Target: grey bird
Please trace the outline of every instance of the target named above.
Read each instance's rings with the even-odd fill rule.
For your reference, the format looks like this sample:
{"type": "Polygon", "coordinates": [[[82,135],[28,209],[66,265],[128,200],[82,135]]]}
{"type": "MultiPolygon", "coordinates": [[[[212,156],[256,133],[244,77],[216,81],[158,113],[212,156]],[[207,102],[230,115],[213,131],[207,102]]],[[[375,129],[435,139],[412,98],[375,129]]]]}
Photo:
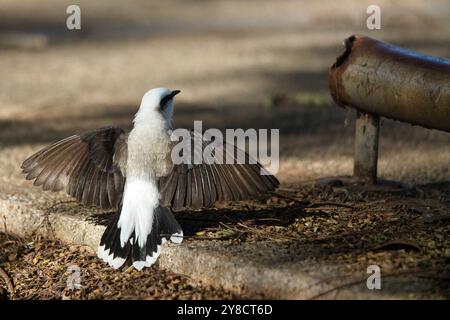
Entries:
{"type": "Polygon", "coordinates": [[[34,186],[42,186],[44,190],[58,191],[64,190],[83,204],[97,206],[104,210],[115,210],[116,213],[102,236],[98,249],[98,256],[115,269],[119,268],[128,260],[138,270],[152,265],[160,254],[162,244],[167,241],[180,244],[184,234],[172,212],[190,209],[198,209],[210,207],[217,201],[235,201],[253,198],[277,189],[279,182],[273,175],[261,175],[262,166],[258,163],[232,164],[209,163],[193,164],[174,164],[171,158],[171,151],[174,145],[170,138],[170,132],[172,128],[173,99],[181,91],[162,88],[156,88],[149,91],[143,96],[140,107],[134,118],[132,130],[128,133],[117,127],[107,127],[68,137],[42,149],[25,160],[21,167],[28,180],[34,180],[34,186]]]}

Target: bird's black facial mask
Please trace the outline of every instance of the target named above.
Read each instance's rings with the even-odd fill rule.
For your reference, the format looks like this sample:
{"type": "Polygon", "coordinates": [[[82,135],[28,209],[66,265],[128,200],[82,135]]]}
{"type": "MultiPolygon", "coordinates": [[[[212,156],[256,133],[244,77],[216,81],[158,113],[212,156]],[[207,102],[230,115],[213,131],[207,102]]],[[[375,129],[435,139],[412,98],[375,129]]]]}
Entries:
{"type": "Polygon", "coordinates": [[[174,97],[176,95],[182,91],[179,90],[173,90],[170,94],[166,95],[161,101],[160,104],[160,109],[163,110],[164,110],[167,105],[174,97]]]}

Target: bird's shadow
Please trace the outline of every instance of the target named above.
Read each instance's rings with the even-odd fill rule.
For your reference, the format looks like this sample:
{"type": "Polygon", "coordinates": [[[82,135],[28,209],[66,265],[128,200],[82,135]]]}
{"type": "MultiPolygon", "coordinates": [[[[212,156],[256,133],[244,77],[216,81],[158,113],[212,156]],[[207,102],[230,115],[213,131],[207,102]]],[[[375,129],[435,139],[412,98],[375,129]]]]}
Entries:
{"type": "MultiPolygon", "coordinates": [[[[195,237],[201,231],[217,229],[226,225],[232,227],[240,223],[250,223],[253,227],[262,226],[286,226],[292,223],[297,218],[301,216],[305,216],[306,212],[304,211],[305,205],[300,203],[287,206],[267,206],[263,208],[242,208],[244,207],[211,208],[193,211],[179,211],[174,213],[175,217],[182,227],[185,237],[195,237]]],[[[107,225],[112,219],[115,213],[113,212],[97,213],[90,215],[87,219],[92,222],[99,225],[107,225]]]]}

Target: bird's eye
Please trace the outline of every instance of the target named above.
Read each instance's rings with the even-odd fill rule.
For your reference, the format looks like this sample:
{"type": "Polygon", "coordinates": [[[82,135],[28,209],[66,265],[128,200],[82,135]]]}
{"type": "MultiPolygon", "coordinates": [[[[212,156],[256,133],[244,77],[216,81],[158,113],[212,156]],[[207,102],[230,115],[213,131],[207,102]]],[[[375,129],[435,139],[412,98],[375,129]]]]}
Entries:
{"type": "Polygon", "coordinates": [[[165,96],[165,97],[161,99],[160,106],[161,109],[164,109],[169,102],[170,101],[174,98],[174,96],[181,92],[179,91],[181,90],[174,90],[169,94],[165,96]]]}
{"type": "Polygon", "coordinates": [[[172,100],[173,97],[169,94],[170,95],[166,95],[163,99],[162,98],[160,104],[160,108],[163,109],[166,107],[170,100],[172,100]]]}

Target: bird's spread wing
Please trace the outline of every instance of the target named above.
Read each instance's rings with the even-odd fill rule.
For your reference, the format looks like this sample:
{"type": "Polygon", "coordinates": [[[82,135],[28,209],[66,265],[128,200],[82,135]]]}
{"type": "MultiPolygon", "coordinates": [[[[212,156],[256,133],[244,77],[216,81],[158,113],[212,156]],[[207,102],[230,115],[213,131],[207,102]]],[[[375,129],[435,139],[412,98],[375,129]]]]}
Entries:
{"type": "MultiPolygon", "coordinates": [[[[249,156],[243,151],[233,146],[235,152],[231,155],[234,161],[239,153],[246,158],[244,164],[221,164],[213,163],[209,164],[205,163],[199,164],[184,164],[175,165],[169,175],[161,178],[159,182],[161,198],[161,205],[166,206],[170,206],[175,211],[186,209],[198,209],[212,206],[216,201],[234,201],[250,199],[262,194],[275,190],[279,184],[278,180],[272,175],[261,175],[262,166],[257,162],[253,164],[249,164],[249,156]]],[[[211,142],[203,140],[201,144],[201,148],[193,148],[193,154],[202,152],[211,142]]],[[[220,148],[224,157],[227,152],[226,143],[218,148],[220,148]]],[[[194,141],[194,132],[191,136],[194,141]]],[[[217,153],[213,156],[216,160],[217,153]]]]}
{"type": "Polygon", "coordinates": [[[42,149],[24,161],[21,167],[28,180],[34,180],[34,186],[43,186],[43,190],[59,191],[65,189],[67,193],[84,204],[97,206],[103,209],[117,209],[123,192],[124,180],[125,173],[122,169],[127,156],[126,135],[121,128],[111,127],[102,128],[79,135],[74,135],[42,149]]]}

